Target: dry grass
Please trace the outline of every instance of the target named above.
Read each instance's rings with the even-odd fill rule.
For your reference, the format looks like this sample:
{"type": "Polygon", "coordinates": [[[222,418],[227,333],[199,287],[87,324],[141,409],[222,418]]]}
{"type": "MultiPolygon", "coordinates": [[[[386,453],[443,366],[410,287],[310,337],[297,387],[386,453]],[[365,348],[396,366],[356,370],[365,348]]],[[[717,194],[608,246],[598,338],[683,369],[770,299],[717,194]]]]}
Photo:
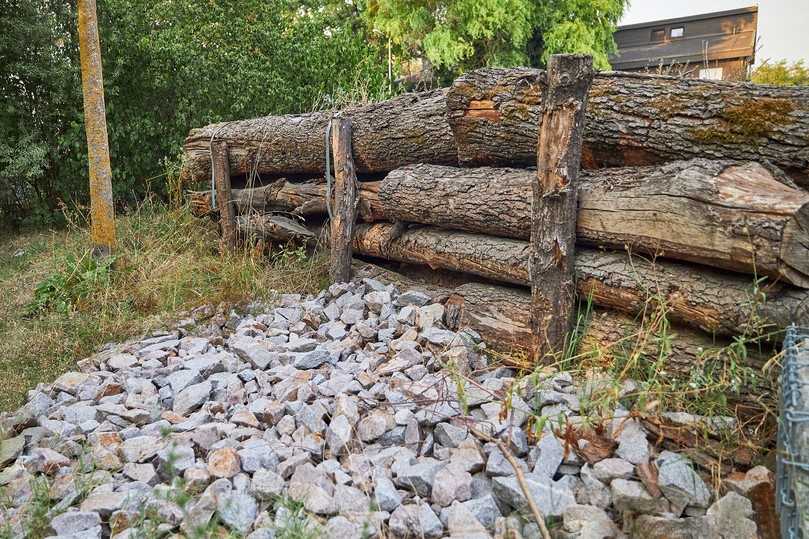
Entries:
{"type": "Polygon", "coordinates": [[[218,250],[218,234],[214,223],[194,219],[185,208],[171,209],[159,204],[147,203],[117,220],[118,244],[113,270],[84,274],[76,268],[88,260],[89,237],[85,226],[76,223],[63,230],[28,232],[0,241],[0,410],[11,410],[23,403],[26,391],[74,367],[76,361],[91,354],[102,344],[125,339],[160,327],[181,316],[183,312],[204,304],[237,304],[251,299],[269,299],[276,290],[287,292],[307,292],[317,290],[325,284],[324,265],[320,259],[309,259],[299,251],[281,249],[268,256],[258,250],[247,248],[235,255],[221,256],[218,250]],[[71,283],[68,303],[61,306],[53,302],[32,316],[30,306],[39,283],[53,277],[71,283]]]}

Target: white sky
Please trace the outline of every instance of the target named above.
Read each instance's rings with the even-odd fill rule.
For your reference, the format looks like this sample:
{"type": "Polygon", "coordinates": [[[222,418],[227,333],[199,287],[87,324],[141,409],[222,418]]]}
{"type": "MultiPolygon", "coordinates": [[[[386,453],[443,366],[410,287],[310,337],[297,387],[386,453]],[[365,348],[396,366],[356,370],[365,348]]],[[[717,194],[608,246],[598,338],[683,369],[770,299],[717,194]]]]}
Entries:
{"type": "Polygon", "coordinates": [[[630,4],[620,24],[630,24],[750,6],[759,5],[759,19],[758,26],[759,48],[756,57],[756,65],[768,58],[775,60],[786,59],[790,61],[805,59],[809,64],[809,0],[630,0],[630,4]]]}

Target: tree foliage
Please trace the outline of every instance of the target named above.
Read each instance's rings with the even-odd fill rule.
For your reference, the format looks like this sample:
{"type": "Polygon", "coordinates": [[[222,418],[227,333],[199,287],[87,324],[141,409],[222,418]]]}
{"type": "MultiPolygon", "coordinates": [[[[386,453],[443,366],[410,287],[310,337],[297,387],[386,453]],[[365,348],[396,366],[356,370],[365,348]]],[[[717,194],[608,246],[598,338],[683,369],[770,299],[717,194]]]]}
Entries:
{"type": "Polygon", "coordinates": [[[754,70],[750,79],[755,83],[762,84],[784,86],[809,86],[809,68],[805,65],[803,60],[799,60],[790,64],[785,60],[781,60],[775,62],[765,61],[754,70]]]}
{"type": "Polygon", "coordinates": [[[628,0],[368,0],[364,15],[371,28],[387,36],[407,56],[424,55],[435,67],[450,76],[474,67],[489,66],[543,65],[551,54],[566,52],[592,53],[597,67],[604,69],[609,68],[608,55],[614,48],[613,33],[628,0]]]}
{"type": "MultiPolygon", "coordinates": [[[[370,96],[380,97],[387,88],[385,56],[364,36],[364,26],[354,7],[339,0],[98,0],[108,125],[116,202],[134,201],[150,189],[160,191],[167,161],[174,160],[189,129],[217,121],[265,115],[303,112],[329,104],[353,88],[363,87],[370,96]]],[[[0,134],[0,220],[34,215],[51,216],[59,203],[86,203],[87,175],[75,9],[73,0],[0,0],[0,134]]]]}

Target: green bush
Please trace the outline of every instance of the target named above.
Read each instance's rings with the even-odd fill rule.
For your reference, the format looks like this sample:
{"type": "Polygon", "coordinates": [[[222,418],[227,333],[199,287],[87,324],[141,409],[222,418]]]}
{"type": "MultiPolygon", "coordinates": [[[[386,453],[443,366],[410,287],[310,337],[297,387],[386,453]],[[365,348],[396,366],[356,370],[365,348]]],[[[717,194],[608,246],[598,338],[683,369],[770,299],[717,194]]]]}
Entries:
{"type": "MultiPolygon", "coordinates": [[[[273,114],[306,112],[321,103],[328,103],[360,82],[374,98],[387,89],[385,56],[366,36],[360,19],[345,2],[285,0],[238,0],[199,2],[195,0],[98,0],[107,112],[115,200],[120,206],[141,198],[149,191],[163,192],[166,166],[178,159],[182,142],[190,129],[212,122],[273,114]]],[[[51,221],[59,218],[59,204],[85,206],[88,194],[75,6],[71,0],[0,0],[0,176],[0,222],[51,221]]]]}

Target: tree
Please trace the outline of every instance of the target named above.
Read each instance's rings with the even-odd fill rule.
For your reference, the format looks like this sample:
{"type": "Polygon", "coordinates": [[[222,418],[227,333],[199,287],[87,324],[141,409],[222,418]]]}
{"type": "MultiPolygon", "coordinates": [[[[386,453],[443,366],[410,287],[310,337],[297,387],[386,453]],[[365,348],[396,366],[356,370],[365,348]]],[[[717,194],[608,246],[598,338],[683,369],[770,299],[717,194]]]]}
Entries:
{"type": "Polygon", "coordinates": [[[805,66],[804,61],[800,60],[790,63],[784,60],[773,62],[766,60],[754,70],[751,77],[752,81],[758,84],[785,86],[809,85],[809,67],[805,66]]]}
{"type": "MultiPolygon", "coordinates": [[[[162,191],[166,162],[175,158],[189,129],[216,121],[309,111],[317,107],[332,106],[352,95],[368,98],[386,97],[386,51],[372,43],[356,7],[341,0],[97,0],[111,157],[115,164],[113,181],[115,201],[124,204],[137,200],[149,191],[162,191]]],[[[59,203],[84,205],[87,201],[87,177],[75,4],[75,0],[0,0],[0,155],[0,221],[53,221],[59,203]]]]}
{"type": "Polygon", "coordinates": [[[363,15],[370,27],[390,38],[406,58],[425,56],[447,78],[469,69],[486,66],[543,65],[551,54],[566,52],[592,53],[597,69],[609,68],[608,53],[614,50],[613,33],[628,0],[368,0],[363,15]]]}

